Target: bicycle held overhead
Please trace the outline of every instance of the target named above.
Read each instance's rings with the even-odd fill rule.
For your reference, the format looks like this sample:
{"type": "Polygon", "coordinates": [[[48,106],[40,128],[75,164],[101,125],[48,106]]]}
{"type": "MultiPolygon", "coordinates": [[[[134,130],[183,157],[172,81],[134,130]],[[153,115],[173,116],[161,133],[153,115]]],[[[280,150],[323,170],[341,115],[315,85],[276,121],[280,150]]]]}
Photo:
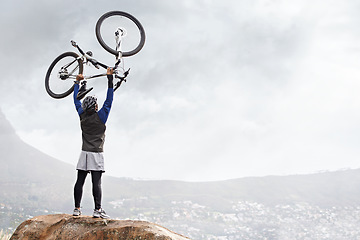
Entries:
{"type": "MultiPolygon", "coordinates": [[[[99,18],[96,24],[95,31],[98,42],[108,52],[115,56],[115,65],[110,67],[114,69],[114,77],[119,80],[114,84],[114,91],[125,81],[130,69],[125,70],[123,58],[134,55],[140,51],[144,45],[145,41],[145,32],[140,22],[134,17],[128,13],[120,11],[112,11],[104,14],[99,18]]],[[[53,61],[48,70],[45,79],[45,87],[47,92],[51,97],[59,99],[67,96],[73,92],[75,79],[78,74],[82,74],[84,70],[84,64],[91,65],[97,69],[103,68],[107,69],[109,66],[94,59],[91,51],[84,52],[75,41],[71,41],[72,46],[76,48],[80,54],[73,52],[66,52],[60,55],[53,61]]],[[[94,88],[86,89],[87,80],[106,76],[106,72],[98,75],[85,76],[77,98],[81,99],[94,88]]]]}

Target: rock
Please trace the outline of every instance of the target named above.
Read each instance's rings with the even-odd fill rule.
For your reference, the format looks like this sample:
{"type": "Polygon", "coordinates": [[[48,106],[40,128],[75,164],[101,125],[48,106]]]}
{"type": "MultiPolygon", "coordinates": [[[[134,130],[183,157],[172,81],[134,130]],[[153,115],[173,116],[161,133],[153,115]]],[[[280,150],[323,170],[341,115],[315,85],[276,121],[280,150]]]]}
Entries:
{"type": "Polygon", "coordinates": [[[90,240],[107,239],[136,240],[185,240],[190,238],[182,236],[156,224],[144,221],[121,220],[103,219],[94,218],[89,216],[84,216],[76,217],[66,214],[54,214],[52,215],[48,215],[38,216],[25,221],[17,227],[10,240],[20,239],[25,240],[35,239],[40,240],[48,240],[57,239],[55,240],[68,239],[90,240]]]}

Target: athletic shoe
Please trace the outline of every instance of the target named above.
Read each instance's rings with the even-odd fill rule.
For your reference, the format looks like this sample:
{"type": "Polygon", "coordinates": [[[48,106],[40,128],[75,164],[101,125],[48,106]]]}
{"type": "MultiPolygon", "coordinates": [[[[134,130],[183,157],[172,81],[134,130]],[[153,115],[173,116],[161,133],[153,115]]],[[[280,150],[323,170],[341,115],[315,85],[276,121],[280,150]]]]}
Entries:
{"type": "Polygon", "coordinates": [[[76,208],[75,208],[73,212],[73,216],[80,216],[81,214],[81,213],[80,209],[76,208]]]}
{"type": "Polygon", "coordinates": [[[106,215],[105,211],[101,208],[101,209],[98,210],[94,209],[93,216],[95,218],[100,218],[107,219],[111,217],[107,215],[106,215]]]}

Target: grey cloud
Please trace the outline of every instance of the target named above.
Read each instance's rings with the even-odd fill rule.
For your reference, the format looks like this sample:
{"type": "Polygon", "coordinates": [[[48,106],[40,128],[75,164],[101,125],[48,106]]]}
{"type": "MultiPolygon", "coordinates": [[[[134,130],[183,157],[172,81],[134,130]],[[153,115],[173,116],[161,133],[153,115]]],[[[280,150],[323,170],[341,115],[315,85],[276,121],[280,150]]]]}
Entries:
{"type": "MultiPolygon", "coordinates": [[[[298,146],[303,146],[320,156],[324,150],[311,148],[312,144],[323,139],[321,131],[315,127],[327,119],[322,114],[327,106],[331,90],[319,87],[320,82],[331,78],[331,86],[338,89],[341,83],[344,93],[349,95],[346,80],[334,78],[330,71],[343,71],[339,64],[331,65],[316,49],[319,44],[325,52],[334,50],[327,43],[332,43],[345,59],[350,56],[340,50],[356,46],[359,36],[357,29],[358,17],[353,10],[357,3],[334,1],[338,7],[325,6],[319,1],[213,1],[107,1],[75,1],[5,1],[1,12],[0,21],[10,23],[1,25],[0,31],[12,33],[0,39],[0,52],[4,57],[0,61],[1,70],[4,74],[0,80],[0,87],[4,90],[0,96],[2,109],[12,121],[17,131],[32,137],[31,132],[41,131],[51,139],[67,137],[64,141],[75,141],[79,133],[77,118],[70,98],[59,100],[51,99],[44,90],[44,79],[47,68],[55,57],[64,51],[72,51],[69,41],[74,38],[86,49],[93,50],[97,59],[112,63],[113,59],[100,47],[95,38],[94,29],[97,18],[106,11],[116,9],[130,12],[142,22],[147,34],[146,47],[137,55],[125,60],[126,67],[132,67],[128,81],[116,94],[112,113],[108,124],[112,132],[108,140],[110,159],[115,159],[118,154],[110,149],[120,141],[130,147],[122,149],[122,157],[129,159],[123,171],[132,172],[132,161],[149,161],[147,166],[151,169],[152,161],[160,163],[171,159],[186,164],[196,161],[196,167],[188,176],[195,176],[206,163],[211,163],[200,178],[206,179],[213,169],[220,169],[229,176],[235,176],[241,162],[241,176],[254,173],[265,174],[253,165],[265,163],[270,172],[277,172],[276,167],[289,161],[288,165],[307,157],[306,152],[301,153],[298,146]],[[316,106],[311,101],[319,101],[311,91],[322,91],[322,99],[316,106]],[[347,35],[349,41],[345,44],[337,41],[337,36],[347,35]],[[331,41],[318,42],[325,30],[331,41]],[[337,23],[330,22],[325,10],[330,11],[337,23]],[[318,111],[317,120],[312,115],[313,111],[318,111]],[[291,160],[294,151],[299,154],[291,160]],[[63,135],[57,135],[61,128],[63,135]],[[324,23],[329,25],[324,29],[324,23]]],[[[350,97],[340,103],[348,106],[347,111],[336,111],[347,117],[351,111],[356,111],[356,107],[348,104],[350,97]]],[[[102,99],[104,93],[102,82],[94,82],[96,94],[102,99]]],[[[338,157],[344,148],[336,147],[336,143],[330,141],[326,143],[338,157]]],[[[296,165],[303,171],[311,170],[311,161],[296,165]]],[[[330,122],[324,128],[325,136],[332,136],[330,122]]],[[[341,139],[354,139],[346,132],[342,131],[341,139]]],[[[343,123],[339,117],[332,123],[340,128],[343,123]]],[[[356,73],[356,66],[345,63],[350,71],[356,73]]],[[[109,160],[112,168],[117,169],[117,165],[109,160]]],[[[333,166],[340,165],[332,158],[333,166]]],[[[221,174],[215,178],[227,178],[221,174]]]]}

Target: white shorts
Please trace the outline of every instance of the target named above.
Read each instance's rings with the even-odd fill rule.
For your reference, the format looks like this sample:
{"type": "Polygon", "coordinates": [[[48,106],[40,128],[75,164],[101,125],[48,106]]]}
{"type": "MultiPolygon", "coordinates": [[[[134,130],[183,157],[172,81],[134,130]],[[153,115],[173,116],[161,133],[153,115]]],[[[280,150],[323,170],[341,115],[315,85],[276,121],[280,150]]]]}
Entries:
{"type": "Polygon", "coordinates": [[[76,169],[78,170],[89,171],[100,171],[105,172],[104,165],[104,160],[103,153],[101,152],[92,152],[82,151],[79,158],[76,169]]]}

